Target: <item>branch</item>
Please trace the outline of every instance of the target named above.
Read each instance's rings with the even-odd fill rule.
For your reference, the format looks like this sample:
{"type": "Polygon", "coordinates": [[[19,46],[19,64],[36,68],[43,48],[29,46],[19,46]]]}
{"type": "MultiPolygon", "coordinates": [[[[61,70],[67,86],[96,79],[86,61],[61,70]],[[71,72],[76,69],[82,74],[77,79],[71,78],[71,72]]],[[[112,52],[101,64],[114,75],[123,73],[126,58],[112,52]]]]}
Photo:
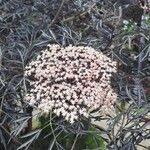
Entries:
{"type": "Polygon", "coordinates": [[[90,9],[94,8],[95,4],[93,4],[89,9],[85,11],[74,15],[65,19],[64,18],[62,22],[66,22],[71,21],[77,18],[83,17],[84,16],[88,13],[90,9]]]}
{"type": "Polygon", "coordinates": [[[58,10],[55,16],[51,22],[49,27],[51,27],[54,23],[58,17],[59,14],[64,4],[65,0],[62,0],[62,1],[58,10]]]}

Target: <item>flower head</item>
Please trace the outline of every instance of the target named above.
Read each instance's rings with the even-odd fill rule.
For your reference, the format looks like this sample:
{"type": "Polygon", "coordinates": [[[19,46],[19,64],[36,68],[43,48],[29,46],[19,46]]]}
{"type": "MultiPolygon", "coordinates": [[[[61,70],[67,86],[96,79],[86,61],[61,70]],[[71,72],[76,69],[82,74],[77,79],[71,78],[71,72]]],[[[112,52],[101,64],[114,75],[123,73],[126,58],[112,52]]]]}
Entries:
{"type": "Polygon", "coordinates": [[[61,116],[67,121],[72,123],[76,120],[80,119],[80,117],[88,117],[91,111],[101,107],[108,108],[113,105],[114,101],[118,98],[116,94],[111,87],[110,82],[111,77],[112,73],[116,72],[116,63],[106,56],[90,47],[77,46],[69,46],[65,48],[61,47],[58,45],[48,45],[47,49],[42,51],[40,55],[36,59],[29,63],[25,70],[25,76],[31,79],[31,89],[26,95],[26,100],[30,103],[28,104],[36,106],[41,110],[45,112],[52,110],[57,116],[61,116]]]}

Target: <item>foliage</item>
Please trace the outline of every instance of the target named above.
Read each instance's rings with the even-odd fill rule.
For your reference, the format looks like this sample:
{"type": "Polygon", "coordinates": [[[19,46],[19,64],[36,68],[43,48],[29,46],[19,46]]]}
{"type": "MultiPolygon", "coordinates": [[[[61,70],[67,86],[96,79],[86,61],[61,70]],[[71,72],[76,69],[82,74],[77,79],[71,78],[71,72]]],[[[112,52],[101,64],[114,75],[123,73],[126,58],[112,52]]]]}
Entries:
{"type": "MultiPolygon", "coordinates": [[[[80,129],[78,127],[78,131],[74,132],[73,127],[72,129],[66,128],[66,124],[62,129],[59,124],[55,124],[56,120],[50,124],[49,125],[49,120],[50,114],[41,114],[43,115],[38,115],[40,116],[36,118],[37,127],[41,129],[42,127],[42,131],[39,137],[35,142],[33,145],[34,148],[38,150],[43,149],[51,148],[52,149],[56,149],[58,148],[66,150],[74,149],[78,150],[83,149],[95,149],[98,147],[103,150],[105,148],[104,139],[100,136],[98,131],[94,126],[90,125],[88,127],[80,129]],[[41,144],[43,141],[43,139],[46,140],[45,145],[41,144]],[[53,137],[55,134],[56,139],[53,137]],[[54,129],[52,133],[52,128],[54,129]]],[[[84,124],[86,124],[89,122],[85,121],[84,120],[84,124]]]]}
{"type": "MultiPolygon", "coordinates": [[[[35,141],[42,137],[44,127],[31,128],[32,119],[39,113],[35,111],[32,114],[32,109],[25,103],[24,96],[29,86],[26,81],[27,80],[23,75],[25,66],[49,43],[67,46],[70,44],[76,45],[91,46],[100,51],[100,50],[106,55],[118,61],[118,73],[114,75],[113,86],[118,87],[119,102],[116,106],[117,115],[114,117],[109,115],[104,118],[98,114],[92,118],[96,121],[100,121],[105,119],[110,121],[110,126],[107,130],[98,125],[94,125],[90,123],[98,133],[96,140],[101,143],[104,138],[106,145],[106,149],[119,149],[123,150],[125,149],[134,150],[138,144],[148,150],[148,147],[142,146],[141,142],[150,138],[150,131],[148,127],[150,120],[149,116],[150,110],[150,97],[149,93],[150,85],[150,70],[149,66],[150,48],[150,36],[149,20],[142,16],[149,18],[149,13],[141,8],[136,0],[128,0],[124,1],[118,0],[92,0],[88,1],[84,0],[56,0],[42,0],[1,0],[0,3],[0,87],[0,100],[1,104],[0,113],[0,145],[1,149],[12,150],[20,149],[26,147],[26,149],[34,149],[35,141]],[[130,21],[135,25],[130,32],[124,32],[123,25],[124,20],[130,21]],[[116,134],[115,133],[115,127],[121,123],[116,134]]],[[[51,143],[48,143],[51,150],[53,145],[57,143],[56,149],[61,149],[61,137],[59,132],[62,131],[67,136],[69,136],[70,129],[75,136],[74,142],[78,137],[77,131],[85,130],[85,126],[81,122],[77,122],[74,126],[67,125],[60,120],[49,118],[51,127],[46,133],[48,134],[52,133],[51,143]],[[51,125],[52,121],[55,125],[51,125]],[[58,143],[57,138],[60,140],[58,143]]],[[[91,146],[91,137],[88,132],[84,143],[91,146]]],[[[41,143],[44,145],[46,140],[43,139],[41,143]]]]}

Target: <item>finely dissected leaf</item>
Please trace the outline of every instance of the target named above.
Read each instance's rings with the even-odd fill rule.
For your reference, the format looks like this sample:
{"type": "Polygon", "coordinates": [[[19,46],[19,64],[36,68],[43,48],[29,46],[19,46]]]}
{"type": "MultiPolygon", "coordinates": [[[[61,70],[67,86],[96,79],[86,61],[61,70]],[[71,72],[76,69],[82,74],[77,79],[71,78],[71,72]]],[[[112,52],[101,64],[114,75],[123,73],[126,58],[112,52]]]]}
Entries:
{"type": "Polygon", "coordinates": [[[28,122],[23,122],[22,124],[15,129],[15,130],[11,133],[15,136],[19,135],[22,130],[26,127],[27,123],[28,122]]]}
{"type": "Polygon", "coordinates": [[[6,150],[7,150],[6,141],[4,136],[1,130],[0,131],[0,141],[3,145],[5,149],[6,150]]]}
{"type": "Polygon", "coordinates": [[[50,28],[49,30],[48,30],[53,39],[56,40],[56,37],[54,33],[50,28]]]}
{"type": "Polygon", "coordinates": [[[27,126],[27,124],[28,120],[32,117],[25,117],[15,120],[15,123],[19,123],[19,124],[13,131],[12,129],[11,135],[16,136],[18,136],[23,129],[27,126]]]}
{"type": "Polygon", "coordinates": [[[136,150],[134,143],[131,141],[129,142],[122,147],[121,146],[121,150],[136,150]]]}
{"type": "Polygon", "coordinates": [[[39,133],[43,130],[42,129],[38,129],[36,130],[31,132],[25,135],[21,136],[21,138],[26,138],[32,136],[36,134],[41,134],[39,133]]]}
{"type": "Polygon", "coordinates": [[[52,150],[54,146],[55,142],[54,138],[50,143],[48,150],[52,150]]]}
{"type": "Polygon", "coordinates": [[[22,117],[18,119],[17,119],[13,122],[18,123],[19,123],[23,121],[24,122],[28,121],[31,117],[22,117]]]}
{"type": "Polygon", "coordinates": [[[16,149],[19,150],[23,148],[25,148],[25,150],[27,150],[32,143],[38,138],[42,130],[39,130],[39,131],[35,133],[35,131],[33,135],[33,133],[29,135],[29,134],[26,136],[24,137],[30,137],[28,136],[35,135],[32,137],[28,139],[30,140],[28,140],[16,149]]]}
{"type": "Polygon", "coordinates": [[[62,132],[61,130],[60,133],[59,131],[56,135],[54,132],[53,137],[53,138],[50,143],[48,149],[48,150],[52,150],[55,144],[57,145],[58,144],[57,139],[60,135],[62,132]],[[55,135],[54,136],[54,134],[55,134],[55,135]]]}

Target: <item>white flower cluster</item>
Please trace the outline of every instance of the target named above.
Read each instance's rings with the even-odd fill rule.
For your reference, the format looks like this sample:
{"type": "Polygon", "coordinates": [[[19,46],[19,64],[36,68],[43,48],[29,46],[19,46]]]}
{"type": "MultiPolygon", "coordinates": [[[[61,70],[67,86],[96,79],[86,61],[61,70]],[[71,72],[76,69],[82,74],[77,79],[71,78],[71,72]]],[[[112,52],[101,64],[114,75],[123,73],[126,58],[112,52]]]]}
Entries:
{"type": "Polygon", "coordinates": [[[141,8],[145,10],[149,13],[150,11],[150,0],[144,1],[146,0],[140,0],[138,1],[141,8]]]}
{"type": "Polygon", "coordinates": [[[62,116],[67,122],[73,123],[81,117],[88,117],[91,111],[101,107],[108,108],[112,106],[117,97],[116,93],[113,90],[110,85],[110,79],[113,72],[116,72],[116,63],[106,56],[90,47],[76,46],[69,46],[65,48],[61,47],[58,45],[48,45],[47,49],[41,52],[41,54],[25,68],[25,76],[32,79],[31,82],[31,89],[26,95],[26,99],[30,105],[37,106],[41,110],[48,113],[51,109],[57,116],[62,116]]]}

